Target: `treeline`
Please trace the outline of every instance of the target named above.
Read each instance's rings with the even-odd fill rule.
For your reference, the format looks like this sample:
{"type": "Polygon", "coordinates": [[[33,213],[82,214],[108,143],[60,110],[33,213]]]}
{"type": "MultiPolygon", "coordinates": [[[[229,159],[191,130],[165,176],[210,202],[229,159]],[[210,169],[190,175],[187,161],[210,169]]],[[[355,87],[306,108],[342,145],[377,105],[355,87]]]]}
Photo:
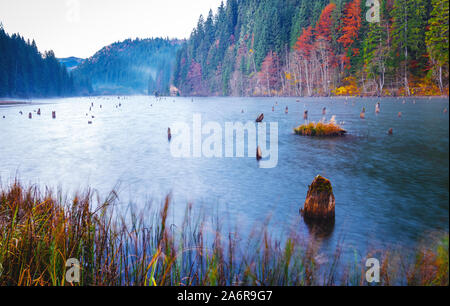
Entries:
{"type": "Polygon", "coordinates": [[[171,77],[174,66],[174,62],[180,43],[178,40],[172,40],[160,38],[154,38],[152,39],[139,39],[133,40],[129,39],[122,42],[117,42],[102,49],[92,57],[86,60],[72,72],[77,77],[86,77],[90,78],[95,93],[100,94],[169,94],[171,77]]]}
{"type": "Polygon", "coordinates": [[[202,15],[189,40],[178,51],[174,75],[174,85],[185,95],[279,95],[302,96],[355,95],[427,95],[448,94],[449,71],[448,56],[449,0],[274,0],[228,0],[225,6],[222,2],[215,15],[211,11],[205,20],[202,15]]]}
{"type": "Polygon", "coordinates": [[[18,34],[8,35],[0,22],[0,97],[17,97],[21,98],[42,97],[71,96],[89,92],[89,82],[85,80],[74,80],[73,76],[67,72],[66,68],[57,60],[53,51],[49,51],[42,54],[39,51],[34,40],[31,42],[26,40],[18,34]]]}

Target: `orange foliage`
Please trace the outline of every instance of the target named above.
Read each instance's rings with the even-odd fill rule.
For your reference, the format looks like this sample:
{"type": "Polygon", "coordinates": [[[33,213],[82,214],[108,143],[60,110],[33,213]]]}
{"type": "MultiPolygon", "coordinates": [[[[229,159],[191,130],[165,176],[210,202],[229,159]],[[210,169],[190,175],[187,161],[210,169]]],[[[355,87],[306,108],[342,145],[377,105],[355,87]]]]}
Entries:
{"type": "Polygon", "coordinates": [[[313,29],[310,25],[307,29],[303,29],[303,33],[302,34],[298,39],[294,47],[294,49],[300,52],[305,58],[309,58],[312,50],[313,50],[313,32],[312,34],[313,29]]]}
{"type": "MultiPolygon", "coordinates": [[[[360,0],[354,0],[346,4],[344,11],[343,25],[341,29],[342,35],[338,40],[344,47],[344,49],[348,52],[350,47],[358,38],[361,25],[361,5],[360,0]]],[[[349,59],[346,54],[343,59],[346,68],[349,69],[350,67],[349,59]]],[[[352,50],[354,54],[358,54],[360,50],[352,50]],[[357,53],[354,52],[357,51],[357,53]]]]}
{"type": "Polygon", "coordinates": [[[330,3],[330,4],[326,6],[324,10],[322,12],[319,21],[316,26],[315,31],[316,35],[327,41],[331,41],[331,27],[333,22],[332,18],[332,14],[336,6],[334,3],[330,3]]]}
{"type": "Polygon", "coordinates": [[[360,0],[354,0],[346,4],[344,12],[343,26],[341,30],[342,30],[342,36],[338,40],[338,42],[342,43],[346,51],[351,46],[358,37],[360,26],[361,28],[361,7],[360,0]]]}

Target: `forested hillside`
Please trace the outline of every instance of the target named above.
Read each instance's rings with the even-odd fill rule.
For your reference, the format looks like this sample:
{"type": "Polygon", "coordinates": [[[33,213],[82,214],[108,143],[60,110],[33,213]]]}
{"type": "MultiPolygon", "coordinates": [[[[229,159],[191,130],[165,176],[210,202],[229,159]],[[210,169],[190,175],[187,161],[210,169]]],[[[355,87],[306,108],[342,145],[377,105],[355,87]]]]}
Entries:
{"type": "Polygon", "coordinates": [[[10,35],[5,32],[0,22],[0,97],[17,97],[21,98],[42,97],[70,96],[89,92],[89,83],[85,81],[75,80],[59,62],[52,51],[48,51],[43,54],[39,52],[35,42],[25,41],[24,38],[17,34],[10,35]]]}
{"type": "Polygon", "coordinates": [[[133,40],[129,39],[122,42],[118,42],[103,48],[92,57],[86,60],[74,70],[75,77],[89,77],[92,83],[94,91],[98,94],[144,94],[151,93],[168,94],[173,66],[177,51],[180,45],[180,41],[158,38],[153,39],[139,39],[133,40]]]}
{"type": "Polygon", "coordinates": [[[73,57],[70,57],[66,58],[58,58],[59,62],[65,66],[66,67],[68,71],[70,71],[74,69],[80,65],[84,60],[84,59],[73,57]]]}
{"type": "Polygon", "coordinates": [[[189,39],[178,52],[174,75],[174,85],[185,95],[278,95],[301,96],[356,95],[427,95],[448,94],[449,71],[448,50],[448,0],[244,0],[228,0],[226,5],[222,4],[215,15],[211,11],[206,18],[201,16],[189,39]]]}

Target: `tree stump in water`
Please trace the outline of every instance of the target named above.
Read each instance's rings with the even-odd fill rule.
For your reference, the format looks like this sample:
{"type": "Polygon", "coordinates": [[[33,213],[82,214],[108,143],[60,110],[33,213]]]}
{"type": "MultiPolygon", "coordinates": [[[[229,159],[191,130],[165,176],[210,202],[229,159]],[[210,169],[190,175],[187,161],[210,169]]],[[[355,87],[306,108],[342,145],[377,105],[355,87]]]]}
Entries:
{"type": "Polygon", "coordinates": [[[261,123],[264,119],[264,114],[261,114],[256,120],[257,123],[261,123]]]}
{"type": "Polygon", "coordinates": [[[335,199],[331,183],[329,180],[319,175],[317,176],[309,187],[309,188],[306,200],[304,204],[304,208],[300,211],[302,215],[305,219],[313,220],[326,221],[334,221],[335,215],[335,199]]]}
{"type": "Polygon", "coordinates": [[[256,157],[257,161],[260,161],[262,158],[262,152],[260,146],[257,147],[256,157]]]}

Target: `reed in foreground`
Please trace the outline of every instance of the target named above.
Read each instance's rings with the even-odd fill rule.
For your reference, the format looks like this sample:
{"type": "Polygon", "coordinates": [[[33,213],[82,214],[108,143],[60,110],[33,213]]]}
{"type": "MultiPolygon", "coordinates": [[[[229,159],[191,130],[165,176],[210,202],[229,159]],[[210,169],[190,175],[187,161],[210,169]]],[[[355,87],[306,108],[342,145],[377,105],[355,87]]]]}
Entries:
{"type": "MultiPolygon", "coordinates": [[[[224,234],[219,222],[207,223],[205,218],[193,213],[192,206],[187,205],[184,220],[179,228],[168,223],[170,199],[166,198],[161,208],[153,213],[138,213],[132,210],[124,215],[114,213],[117,196],[114,192],[104,201],[95,198],[91,190],[68,199],[49,190],[42,192],[36,187],[25,188],[16,182],[9,186],[0,188],[0,285],[44,286],[89,285],[187,286],[200,285],[366,285],[363,259],[352,264],[341,261],[342,248],[337,247],[335,255],[325,261],[318,256],[319,248],[313,240],[306,242],[293,234],[282,241],[273,239],[266,228],[244,239],[235,233],[224,234]],[[69,283],[66,278],[66,263],[72,257],[80,262],[80,278],[78,283],[69,283]]],[[[405,261],[402,254],[383,252],[380,285],[448,285],[448,233],[431,248],[418,249],[412,261],[405,261]]]]}

